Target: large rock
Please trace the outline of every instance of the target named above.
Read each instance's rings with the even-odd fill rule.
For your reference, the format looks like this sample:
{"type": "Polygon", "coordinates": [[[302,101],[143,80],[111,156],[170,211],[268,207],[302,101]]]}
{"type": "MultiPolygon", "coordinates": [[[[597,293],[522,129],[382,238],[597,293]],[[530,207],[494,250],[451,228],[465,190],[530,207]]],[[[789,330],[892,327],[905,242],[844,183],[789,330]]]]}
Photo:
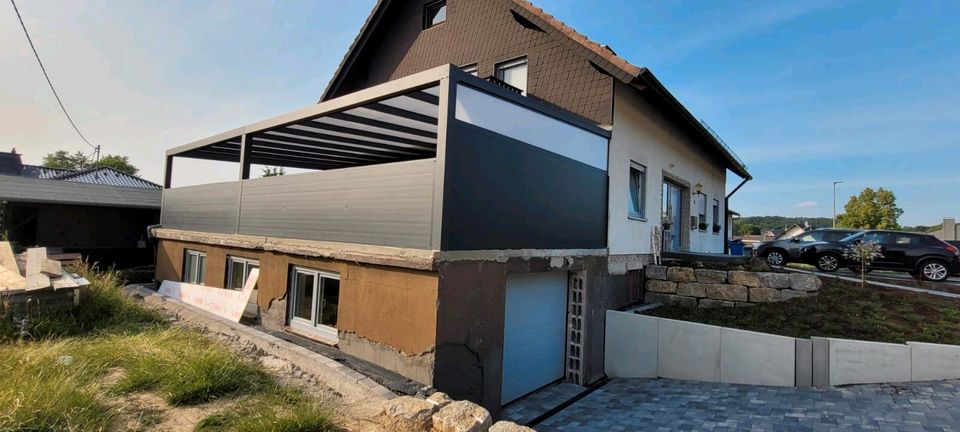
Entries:
{"type": "Polygon", "coordinates": [[[681,267],[667,267],[667,280],[678,282],[695,282],[696,278],[695,273],[693,268],[681,267]]]}
{"type": "Polygon", "coordinates": [[[706,294],[708,298],[716,300],[721,300],[739,302],[747,302],[749,296],[747,287],[742,285],[731,285],[713,284],[706,287],[706,294]]]}
{"type": "Polygon", "coordinates": [[[736,303],[730,301],[726,301],[709,299],[700,299],[698,305],[701,308],[729,307],[734,307],[736,303]]]}
{"type": "Polygon", "coordinates": [[[804,291],[800,291],[789,289],[781,290],[781,299],[784,301],[790,300],[796,298],[806,297],[808,293],[804,291]]]}
{"type": "Polygon", "coordinates": [[[651,265],[653,264],[645,266],[645,275],[647,279],[660,280],[667,280],[667,267],[660,265],[651,265]]]}
{"type": "Polygon", "coordinates": [[[425,400],[435,405],[438,409],[443,407],[453,402],[453,401],[446,393],[440,392],[435,392],[425,400]]]}
{"type": "Polygon", "coordinates": [[[667,293],[675,293],[677,289],[677,283],[668,281],[660,280],[647,280],[646,287],[648,292],[667,293]]]}
{"type": "Polygon", "coordinates": [[[706,297],[706,285],[699,283],[679,283],[676,290],[676,294],[679,296],[683,296],[701,298],[706,297]]]}
{"type": "Polygon", "coordinates": [[[432,420],[433,431],[438,432],[481,432],[486,431],[492,426],[492,419],[488,411],[482,407],[469,401],[457,401],[449,404],[441,409],[433,415],[432,420]]]}
{"type": "Polygon", "coordinates": [[[390,400],[386,402],[381,414],[382,419],[381,424],[384,430],[397,431],[420,430],[428,430],[433,422],[433,415],[439,410],[438,406],[433,403],[423,399],[419,399],[411,396],[402,396],[390,400]]]}
{"type": "Polygon", "coordinates": [[[535,432],[535,430],[531,428],[523,426],[518,425],[515,423],[507,421],[497,421],[489,430],[489,432],[535,432]]]}
{"type": "Polygon", "coordinates": [[[764,272],[762,273],[758,273],[760,282],[760,287],[780,289],[789,288],[791,285],[790,274],[780,273],[764,272]]]}
{"type": "Polygon", "coordinates": [[[705,283],[720,284],[726,283],[727,279],[727,272],[722,270],[700,269],[695,269],[695,274],[697,282],[701,283],[705,283]]]}
{"type": "Polygon", "coordinates": [[[772,288],[749,288],[749,301],[753,303],[759,303],[776,302],[781,300],[780,290],[772,288]]]}
{"type": "Polygon", "coordinates": [[[758,274],[759,273],[743,271],[730,271],[728,274],[728,282],[733,285],[741,285],[749,287],[760,287],[760,280],[758,274]]]}
{"type": "Polygon", "coordinates": [[[817,291],[821,289],[822,285],[820,278],[812,274],[792,273],[789,275],[790,281],[790,288],[800,291],[817,291]]]}
{"type": "Polygon", "coordinates": [[[684,297],[675,295],[658,293],[647,293],[644,301],[649,304],[656,303],[660,303],[666,305],[678,305],[684,307],[693,308],[697,307],[697,299],[689,297],[684,297]]]}

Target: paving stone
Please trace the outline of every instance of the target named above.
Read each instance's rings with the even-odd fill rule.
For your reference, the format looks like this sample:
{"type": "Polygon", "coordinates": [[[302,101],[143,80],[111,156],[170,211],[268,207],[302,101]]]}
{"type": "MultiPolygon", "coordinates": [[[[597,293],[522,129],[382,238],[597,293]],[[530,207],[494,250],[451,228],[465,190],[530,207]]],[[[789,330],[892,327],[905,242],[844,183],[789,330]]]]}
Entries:
{"type": "Polygon", "coordinates": [[[667,280],[667,267],[660,265],[655,265],[651,264],[646,266],[644,272],[645,275],[648,280],[667,280]]]}
{"type": "Polygon", "coordinates": [[[675,293],[677,289],[677,283],[668,281],[658,280],[648,280],[646,283],[646,287],[648,292],[670,293],[675,293]]]}
{"type": "Polygon", "coordinates": [[[698,282],[703,283],[707,283],[722,284],[727,282],[727,272],[722,270],[700,269],[695,269],[695,275],[698,282]]]}
{"type": "Polygon", "coordinates": [[[667,267],[667,280],[675,282],[695,282],[696,278],[695,273],[693,268],[681,267],[667,267]]]}

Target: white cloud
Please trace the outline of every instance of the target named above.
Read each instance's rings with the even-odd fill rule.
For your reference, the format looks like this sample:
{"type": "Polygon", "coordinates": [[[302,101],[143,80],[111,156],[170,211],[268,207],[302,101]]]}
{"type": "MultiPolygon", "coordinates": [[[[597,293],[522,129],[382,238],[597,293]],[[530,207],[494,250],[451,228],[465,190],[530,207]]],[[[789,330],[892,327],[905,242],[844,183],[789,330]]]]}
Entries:
{"type": "Polygon", "coordinates": [[[796,207],[803,208],[811,208],[816,207],[818,206],[818,202],[814,201],[805,201],[797,204],[796,203],[796,207]]]}

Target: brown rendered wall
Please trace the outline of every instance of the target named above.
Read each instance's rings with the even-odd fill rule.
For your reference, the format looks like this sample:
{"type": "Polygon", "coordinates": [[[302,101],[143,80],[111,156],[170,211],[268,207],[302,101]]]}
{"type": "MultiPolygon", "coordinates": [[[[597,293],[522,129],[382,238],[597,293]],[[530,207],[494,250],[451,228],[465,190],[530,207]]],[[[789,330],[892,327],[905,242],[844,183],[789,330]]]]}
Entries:
{"type": "Polygon", "coordinates": [[[337,327],[342,339],[350,340],[350,347],[340,346],[343,350],[361,357],[373,351],[371,347],[357,347],[358,342],[377,346],[378,359],[365,358],[389,368],[400,363],[423,370],[396,370],[400,373],[423,382],[424,377],[432,375],[432,355],[436,337],[438,277],[437,273],[382,266],[366,265],[327,259],[300,257],[285,254],[159,239],[156,280],[181,280],[183,252],[186,248],[207,253],[205,285],[223,288],[225,284],[227,256],[235,256],[259,260],[261,272],[258,284],[258,298],[263,324],[268,327],[278,329],[286,325],[286,298],[290,268],[294,265],[339,273],[341,280],[341,286],[338,322],[337,327]],[[414,366],[406,359],[398,358],[383,365],[382,356],[419,356],[414,366]]]}
{"type": "Polygon", "coordinates": [[[495,64],[524,56],[528,58],[528,93],[534,96],[600,124],[612,124],[613,77],[599,71],[564,38],[539,29],[525,28],[514,17],[510,10],[522,11],[512,0],[447,0],[447,21],[426,30],[422,29],[423,6],[428,0],[395,0],[353,65],[346,73],[345,82],[328,97],[336,97],[445,64],[461,66],[477,63],[480,77],[493,76],[495,64]]]}

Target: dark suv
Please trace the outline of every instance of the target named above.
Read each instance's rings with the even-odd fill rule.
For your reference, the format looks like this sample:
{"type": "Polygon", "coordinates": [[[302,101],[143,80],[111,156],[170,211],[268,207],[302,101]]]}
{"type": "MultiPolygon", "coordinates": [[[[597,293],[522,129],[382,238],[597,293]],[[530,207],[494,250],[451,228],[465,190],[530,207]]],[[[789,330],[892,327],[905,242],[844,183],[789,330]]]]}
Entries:
{"type": "Polygon", "coordinates": [[[800,249],[810,243],[815,242],[837,242],[848,236],[859,232],[858,230],[840,229],[819,229],[808,231],[791,238],[771,241],[760,244],[755,250],[756,256],[765,259],[770,265],[783,265],[789,262],[800,261],[800,249]]]}
{"type": "Polygon", "coordinates": [[[880,246],[883,257],[877,259],[870,264],[870,270],[884,270],[903,271],[930,281],[943,281],[960,272],[960,250],[956,247],[927,234],[872,230],[852,235],[834,243],[822,242],[809,244],[801,248],[801,258],[806,262],[814,265],[821,271],[832,272],[842,267],[848,267],[856,269],[857,263],[844,258],[844,251],[851,245],[862,242],[877,242],[880,246]]]}

